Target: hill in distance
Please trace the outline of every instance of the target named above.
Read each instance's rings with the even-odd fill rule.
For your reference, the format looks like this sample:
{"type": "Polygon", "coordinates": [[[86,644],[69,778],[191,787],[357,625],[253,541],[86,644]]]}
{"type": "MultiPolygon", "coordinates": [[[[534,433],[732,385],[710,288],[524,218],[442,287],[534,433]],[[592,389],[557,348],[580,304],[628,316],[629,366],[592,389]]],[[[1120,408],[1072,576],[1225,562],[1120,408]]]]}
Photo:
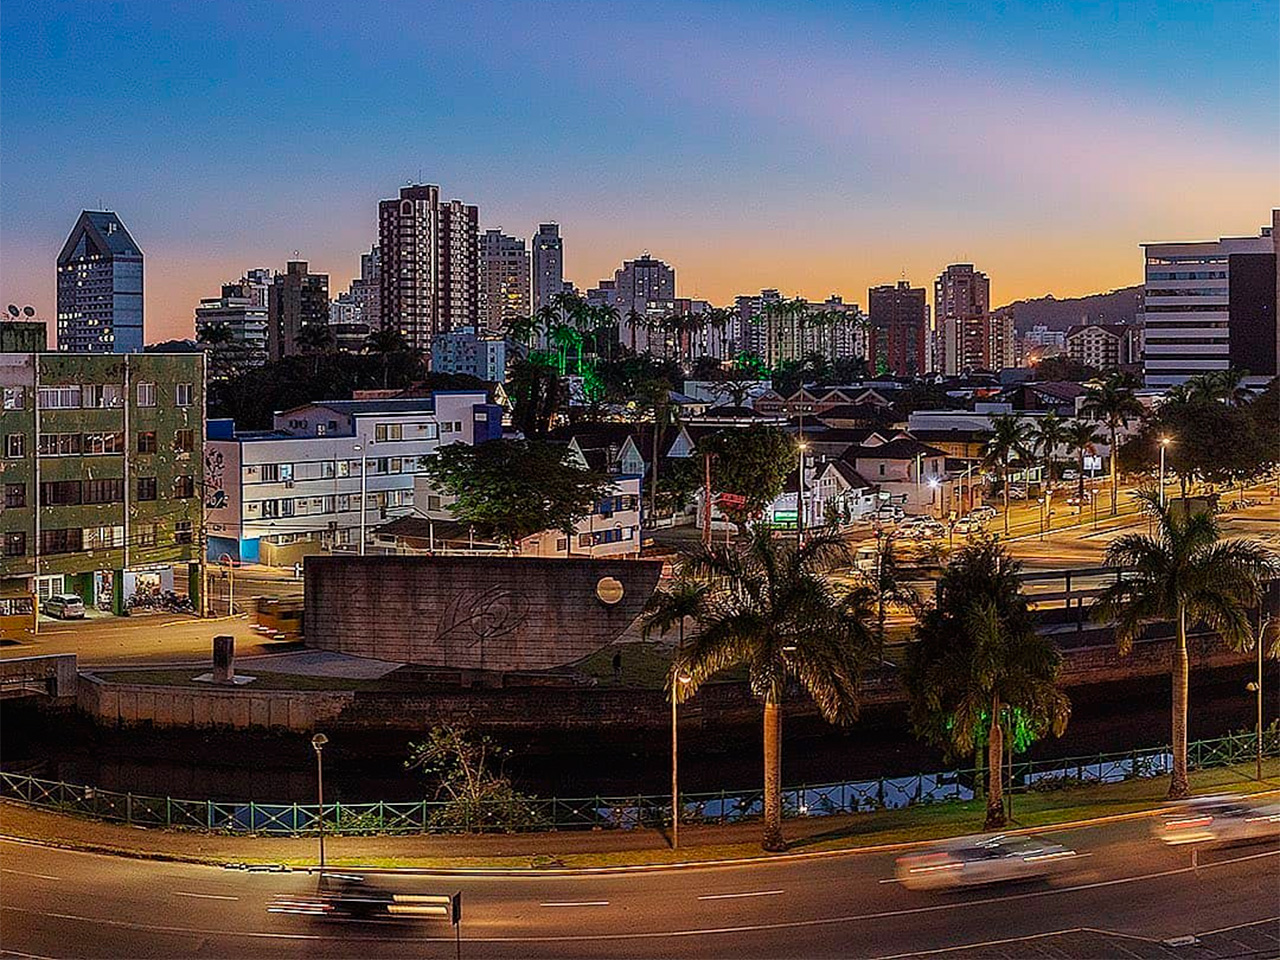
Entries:
{"type": "Polygon", "coordinates": [[[1107,292],[1075,298],[1058,299],[1051,294],[1037,298],[1016,301],[996,309],[992,312],[1002,316],[1012,312],[1016,331],[1020,335],[1028,332],[1037,325],[1042,325],[1051,330],[1065,330],[1074,324],[1090,321],[1112,324],[1121,323],[1133,323],[1141,303],[1143,288],[1140,284],[1107,292]]]}

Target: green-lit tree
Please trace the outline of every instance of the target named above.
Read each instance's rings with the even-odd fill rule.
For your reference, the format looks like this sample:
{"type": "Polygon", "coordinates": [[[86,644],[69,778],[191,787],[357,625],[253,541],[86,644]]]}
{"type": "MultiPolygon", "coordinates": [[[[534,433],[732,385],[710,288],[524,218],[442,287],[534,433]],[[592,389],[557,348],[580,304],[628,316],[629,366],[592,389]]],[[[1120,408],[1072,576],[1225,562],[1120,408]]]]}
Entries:
{"type": "Polygon", "coordinates": [[[1217,632],[1228,644],[1239,649],[1253,643],[1248,612],[1260,600],[1263,581],[1274,569],[1274,557],[1258,542],[1240,538],[1222,539],[1213,512],[1187,509],[1183,504],[1162,506],[1158,492],[1145,491],[1139,496],[1156,525],[1154,536],[1130,532],[1109,544],[1105,560],[1126,573],[1096,599],[1091,612],[1100,621],[1114,623],[1119,652],[1126,655],[1150,623],[1173,622],[1176,631],[1172,671],[1172,733],[1173,766],[1169,794],[1170,799],[1185,797],[1188,791],[1187,728],[1189,685],[1188,627],[1200,623],[1217,632]]]}
{"type": "Polygon", "coordinates": [[[987,830],[1004,826],[1003,757],[1006,729],[1026,743],[1049,732],[1061,736],[1070,715],[1070,702],[1056,686],[1060,658],[1051,640],[1037,634],[1017,576],[1019,565],[993,540],[981,540],[965,545],[954,554],[938,583],[935,599],[921,614],[903,672],[913,727],[919,735],[957,757],[970,757],[984,739],[988,748],[987,830]]]}
{"type": "Polygon", "coordinates": [[[682,559],[681,576],[706,582],[708,588],[695,615],[695,627],[672,666],[670,686],[678,703],[694,695],[703,683],[730,666],[745,665],[751,690],[764,704],[764,850],[785,850],[781,821],[781,708],[790,680],[798,684],[829,722],[846,723],[855,718],[859,704],[858,679],[872,648],[869,592],[865,587],[839,588],[825,576],[835,565],[847,561],[847,547],[839,538],[819,533],[802,545],[776,539],[765,526],[754,527],[743,549],[706,545],[682,559]]]}

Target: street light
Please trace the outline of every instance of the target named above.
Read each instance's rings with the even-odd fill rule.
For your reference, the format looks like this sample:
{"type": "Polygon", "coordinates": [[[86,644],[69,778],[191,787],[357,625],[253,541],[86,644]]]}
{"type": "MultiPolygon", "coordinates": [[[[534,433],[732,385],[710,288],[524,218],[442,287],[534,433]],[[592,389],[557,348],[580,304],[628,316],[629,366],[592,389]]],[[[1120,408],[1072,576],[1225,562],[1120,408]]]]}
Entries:
{"type": "Polygon", "coordinates": [[[1256,679],[1246,685],[1246,689],[1254,693],[1256,704],[1256,779],[1262,781],[1263,745],[1263,669],[1264,645],[1268,628],[1274,620],[1269,616],[1261,621],[1256,640],[1256,679]]]}
{"type": "Polygon", "coordinates": [[[678,776],[677,691],[676,683],[683,686],[691,682],[692,676],[686,672],[680,672],[675,677],[671,694],[671,729],[672,751],[672,849],[678,849],[679,841],[679,823],[678,776]]]}
{"type": "Polygon", "coordinates": [[[317,756],[317,783],[319,838],[319,859],[321,873],[325,866],[325,847],[324,843],[325,835],[324,812],[322,749],[329,740],[324,733],[316,733],[310,741],[317,756]]]}
{"type": "Polygon", "coordinates": [[[1160,492],[1159,501],[1162,508],[1166,505],[1165,488],[1165,470],[1166,450],[1170,442],[1172,442],[1170,437],[1163,436],[1159,438],[1160,449],[1159,472],[1159,484],[1160,492]]]}
{"type": "Polygon", "coordinates": [[[797,513],[797,545],[801,544],[803,539],[804,521],[804,479],[805,453],[808,448],[808,443],[802,439],[797,445],[799,452],[799,467],[797,513]]]}
{"type": "MultiPolygon", "coordinates": [[[[927,482],[931,493],[931,506],[933,506],[940,486],[939,480],[935,477],[930,477],[927,482]]],[[[936,517],[941,518],[941,507],[939,503],[936,517]]]]}

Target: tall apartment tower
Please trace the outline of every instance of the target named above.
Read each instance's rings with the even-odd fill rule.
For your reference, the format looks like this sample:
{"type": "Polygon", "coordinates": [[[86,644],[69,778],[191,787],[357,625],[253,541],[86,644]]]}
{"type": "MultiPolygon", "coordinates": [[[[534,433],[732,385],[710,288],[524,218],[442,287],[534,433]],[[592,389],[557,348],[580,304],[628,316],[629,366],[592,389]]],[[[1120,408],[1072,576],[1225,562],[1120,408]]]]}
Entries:
{"type": "Polygon", "coordinates": [[[360,276],[352,280],[349,288],[350,300],[359,307],[362,322],[366,323],[373,329],[381,326],[380,319],[381,293],[380,288],[381,261],[379,245],[374,244],[369,252],[361,255],[360,266],[360,276]]]}
{"type": "Polygon", "coordinates": [[[990,313],[990,282],[986,274],[975,270],[973,264],[954,264],[947,267],[935,281],[935,327],[940,346],[935,359],[943,374],[954,376],[969,370],[997,370],[1012,365],[1012,359],[1006,364],[1005,354],[1013,351],[1012,337],[992,334],[997,329],[1003,333],[1005,324],[992,324],[990,313]]]}
{"type": "Polygon", "coordinates": [[[296,340],[303,327],[314,324],[327,325],[329,318],[329,303],[328,274],[310,274],[307,261],[289,261],[284,274],[276,273],[268,292],[267,350],[272,361],[302,352],[296,340]]]}
{"type": "Polygon", "coordinates": [[[563,263],[563,243],[557,223],[541,223],[531,242],[532,262],[532,306],[535,311],[551,304],[554,297],[565,289],[563,263]]]}
{"type": "Polygon", "coordinates": [[[379,316],[382,326],[400,330],[413,349],[428,352],[434,335],[457,326],[474,326],[478,312],[478,208],[455,200],[441,205],[438,185],[413,185],[401,188],[399,197],[379,202],[380,301],[379,316]]]}
{"type": "Polygon", "coordinates": [[[1277,374],[1280,364],[1280,325],[1277,321],[1277,301],[1280,297],[1280,210],[1272,209],[1272,224],[1263,227],[1257,237],[1223,238],[1216,241],[1144,244],[1145,259],[1144,338],[1144,382],[1147,387],[1169,387],[1206,372],[1231,368],[1248,372],[1247,384],[1261,385],[1277,374]]]}
{"type": "Polygon", "coordinates": [[[480,332],[497,333],[512,319],[529,317],[531,313],[530,276],[530,259],[524,240],[506,235],[496,229],[487,230],[480,238],[479,257],[480,283],[480,332]]]}
{"type": "Polygon", "coordinates": [[[117,215],[107,211],[82,211],[74,227],[57,258],[57,326],[59,351],[81,353],[134,353],[143,351],[143,254],[117,215]]]}
{"type": "Polygon", "coordinates": [[[868,295],[871,340],[868,353],[873,369],[904,377],[923,375],[928,369],[927,341],[929,312],[925,288],[913,288],[908,281],[903,280],[894,285],[888,284],[869,288],[868,295]]]}

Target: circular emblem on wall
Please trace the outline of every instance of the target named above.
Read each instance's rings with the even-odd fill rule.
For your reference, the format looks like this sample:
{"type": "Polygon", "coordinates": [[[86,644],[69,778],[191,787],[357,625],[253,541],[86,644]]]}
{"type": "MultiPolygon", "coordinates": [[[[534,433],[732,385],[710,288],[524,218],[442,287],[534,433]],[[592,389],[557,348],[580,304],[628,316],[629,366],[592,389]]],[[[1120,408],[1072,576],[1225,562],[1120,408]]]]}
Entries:
{"type": "Polygon", "coordinates": [[[613,605],[619,602],[624,596],[624,588],[620,581],[613,577],[604,577],[599,580],[596,586],[596,594],[599,600],[608,605],[613,605]]]}

